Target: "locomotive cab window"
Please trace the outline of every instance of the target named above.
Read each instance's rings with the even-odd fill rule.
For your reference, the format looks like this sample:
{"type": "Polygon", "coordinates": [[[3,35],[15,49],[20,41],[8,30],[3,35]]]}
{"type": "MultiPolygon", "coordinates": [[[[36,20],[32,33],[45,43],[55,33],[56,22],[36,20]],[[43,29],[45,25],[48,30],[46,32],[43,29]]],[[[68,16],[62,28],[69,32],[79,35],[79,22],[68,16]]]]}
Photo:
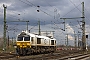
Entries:
{"type": "Polygon", "coordinates": [[[25,37],[24,35],[24,41],[30,41],[30,36],[26,35],[25,37]]]}
{"type": "Polygon", "coordinates": [[[23,41],[23,37],[22,36],[18,36],[17,41],[23,41]]]}
{"type": "Polygon", "coordinates": [[[51,45],[54,45],[54,40],[51,40],[51,45]]]}

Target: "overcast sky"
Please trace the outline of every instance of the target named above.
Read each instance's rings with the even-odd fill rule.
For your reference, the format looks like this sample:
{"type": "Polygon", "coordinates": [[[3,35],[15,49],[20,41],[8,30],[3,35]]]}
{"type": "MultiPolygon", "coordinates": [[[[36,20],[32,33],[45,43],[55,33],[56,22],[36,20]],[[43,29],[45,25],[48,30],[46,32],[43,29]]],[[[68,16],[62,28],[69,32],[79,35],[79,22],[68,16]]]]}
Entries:
{"type": "MultiPolygon", "coordinates": [[[[65,22],[65,31],[61,30],[64,29],[64,23],[63,25],[64,20],[59,18],[69,18],[78,17],[82,17],[82,4],[80,3],[84,2],[85,7],[84,11],[85,9],[85,14],[86,30],[87,33],[86,34],[90,35],[90,21],[89,23],[90,17],[89,18],[90,14],[90,0],[0,0],[0,28],[1,26],[0,31],[0,37],[4,36],[3,35],[3,16],[4,18],[3,14],[4,14],[3,12],[4,9],[3,6],[4,3],[6,7],[7,5],[6,17],[7,23],[7,27],[8,25],[7,31],[9,31],[10,38],[11,37],[17,37],[15,36],[23,30],[26,30],[26,22],[9,22],[12,21],[17,21],[21,20],[28,21],[29,19],[29,27],[28,29],[32,32],[38,32],[38,21],[40,20],[41,27],[41,31],[55,31],[54,34],[54,35],[57,40],[57,44],[65,44],[66,34],[68,34],[69,41],[69,45],[75,45],[73,44],[74,42],[74,30],[77,35],[79,30],[81,32],[80,26],[83,24],[79,21],[83,21],[82,20],[81,18],[77,19],[66,19],[65,22]],[[39,11],[39,12],[37,11],[38,9],[39,11]]],[[[7,34],[8,36],[8,33],[7,34]]],[[[80,34],[81,36],[81,33],[80,34]]]]}

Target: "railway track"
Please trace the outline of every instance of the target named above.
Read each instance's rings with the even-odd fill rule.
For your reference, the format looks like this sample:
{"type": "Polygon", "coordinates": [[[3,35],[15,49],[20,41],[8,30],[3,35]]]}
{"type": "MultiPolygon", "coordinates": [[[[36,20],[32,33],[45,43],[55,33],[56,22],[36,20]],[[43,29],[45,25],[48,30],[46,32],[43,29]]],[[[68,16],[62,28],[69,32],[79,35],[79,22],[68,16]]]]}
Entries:
{"type": "Polygon", "coordinates": [[[68,56],[60,58],[57,59],[59,60],[85,60],[90,58],[90,54],[77,54],[79,55],[68,56]]]}
{"type": "Polygon", "coordinates": [[[0,60],[2,60],[12,58],[16,56],[16,54],[14,53],[0,53],[0,60]]]}
{"type": "Polygon", "coordinates": [[[90,58],[90,56],[89,58],[90,54],[78,54],[67,56],[64,55],[65,57],[60,56],[63,54],[55,53],[54,54],[50,54],[40,55],[32,56],[28,57],[30,56],[22,57],[18,58],[18,60],[87,60],[85,59],[90,58]]]}
{"type": "Polygon", "coordinates": [[[73,52],[69,51],[61,51],[63,52],[59,52],[48,54],[42,54],[36,55],[22,56],[16,56],[16,54],[14,53],[0,53],[0,60],[67,60],[70,59],[68,60],[72,59],[70,60],[74,59],[78,59],[76,60],[80,59],[79,60],[82,58],[85,58],[90,56],[90,54],[82,54],[78,53],[81,51],[71,51],[73,52]],[[80,58],[80,56],[81,56],[81,57],[80,58]]]}

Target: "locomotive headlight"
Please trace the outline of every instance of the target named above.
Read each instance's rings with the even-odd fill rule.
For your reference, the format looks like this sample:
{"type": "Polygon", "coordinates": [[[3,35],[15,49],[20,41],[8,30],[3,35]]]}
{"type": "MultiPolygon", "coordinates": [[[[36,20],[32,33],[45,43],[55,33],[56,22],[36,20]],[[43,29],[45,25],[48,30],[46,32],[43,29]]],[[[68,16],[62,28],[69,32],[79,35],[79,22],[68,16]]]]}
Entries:
{"type": "Polygon", "coordinates": [[[21,44],[17,42],[17,45],[19,45],[21,44]]]}
{"type": "Polygon", "coordinates": [[[17,48],[17,46],[14,46],[14,48],[17,48]]]}
{"type": "Polygon", "coordinates": [[[30,43],[27,43],[27,45],[30,45],[30,43]]]}
{"type": "Polygon", "coordinates": [[[27,44],[25,45],[30,46],[30,42],[29,41],[24,43],[27,44]]]}
{"type": "Polygon", "coordinates": [[[17,45],[22,45],[24,43],[22,42],[16,42],[17,45]]]}

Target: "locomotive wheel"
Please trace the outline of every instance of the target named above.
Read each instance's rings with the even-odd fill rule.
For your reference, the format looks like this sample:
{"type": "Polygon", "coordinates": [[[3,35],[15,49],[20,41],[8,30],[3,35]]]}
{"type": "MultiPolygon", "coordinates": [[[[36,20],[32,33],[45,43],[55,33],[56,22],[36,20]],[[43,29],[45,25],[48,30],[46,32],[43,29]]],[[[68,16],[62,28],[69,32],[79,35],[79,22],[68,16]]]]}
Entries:
{"type": "Polygon", "coordinates": [[[20,55],[20,48],[17,48],[16,51],[16,55],[20,55]]]}
{"type": "Polygon", "coordinates": [[[22,50],[23,52],[24,57],[26,54],[26,49],[24,47],[22,50]]]}

